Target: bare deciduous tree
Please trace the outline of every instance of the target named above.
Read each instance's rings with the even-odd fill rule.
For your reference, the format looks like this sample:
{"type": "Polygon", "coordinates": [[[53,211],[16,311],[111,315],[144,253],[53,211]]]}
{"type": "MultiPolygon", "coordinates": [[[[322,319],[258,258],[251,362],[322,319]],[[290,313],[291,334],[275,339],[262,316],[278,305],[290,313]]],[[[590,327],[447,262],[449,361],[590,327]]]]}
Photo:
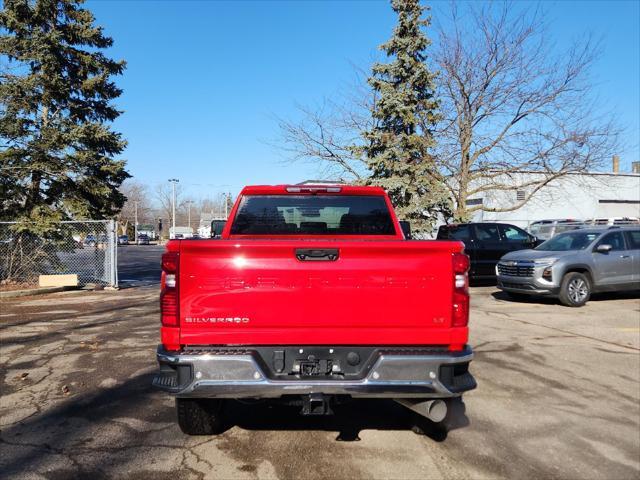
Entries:
{"type": "MultiPolygon", "coordinates": [[[[457,220],[467,219],[477,210],[497,212],[515,210],[526,204],[537,191],[566,174],[598,170],[618,149],[619,131],[611,115],[601,112],[590,81],[590,71],[598,53],[598,46],[589,38],[579,40],[566,51],[556,51],[544,24],[542,12],[523,9],[520,5],[505,2],[498,4],[465,4],[463,14],[452,2],[448,21],[437,20],[440,13],[433,14],[440,35],[434,44],[437,79],[437,94],[442,118],[436,129],[437,150],[436,161],[441,174],[446,178],[457,220]],[[476,200],[495,192],[513,191],[513,201],[493,207],[476,200]]],[[[362,143],[360,133],[371,128],[370,106],[373,102],[372,93],[361,81],[353,93],[339,102],[327,102],[319,109],[300,108],[301,120],[279,121],[285,151],[291,160],[313,160],[323,162],[329,172],[347,180],[360,181],[369,174],[360,155],[362,143]]]]}
{"type": "Polygon", "coordinates": [[[361,153],[363,145],[362,132],[368,131],[375,126],[375,119],[370,115],[376,98],[366,82],[367,72],[354,67],[356,75],[354,83],[350,85],[334,99],[325,99],[320,107],[314,108],[297,105],[298,120],[277,118],[281,136],[275,144],[286,155],[287,161],[303,161],[315,163],[319,168],[318,174],[323,178],[340,180],[350,182],[361,182],[369,176],[366,162],[361,153]]]}
{"type": "Polygon", "coordinates": [[[540,12],[517,9],[509,2],[497,6],[493,4],[471,5],[464,15],[459,15],[456,6],[452,5],[450,28],[440,30],[436,59],[440,68],[439,95],[443,120],[438,129],[439,150],[438,159],[443,173],[450,178],[449,188],[456,207],[455,216],[463,220],[476,210],[497,212],[515,210],[526,204],[535,193],[554,180],[569,173],[598,169],[615,151],[618,135],[612,119],[596,113],[597,107],[591,99],[592,86],[589,80],[589,72],[599,50],[589,38],[578,41],[568,51],[554,52],[540,12]],[[493,208],[478,202],[466,203],[471,198],[482,198],[486,192],[513,191],[513,202],[493,208]]]}
{"type": "Polygon", "coordinates": [[[138,222],[143,223],[151,220],[152,206],[150,202],[147,187],[143,184],[134,180],[127,180],[121,186],[120,191],[126,198],[124,205],[116,218],[121,229],[121,234],[126,234],[129,226],[135,222],[136,207],[137,205],[138,222]]]}
{"type": "MultiPolygon", "coordinates": [[[[168,183],[159,183],[155,188],[154,197],[156,201],[157,211],[157,217],[164,219],[167,223],[165,226],[166,232],[162,232],[168,236],[169,229],[171,225],[173,194],[172,185],[168,183]]],[[[183,188],[179,183],[175,185],[176,207],[176,225],[179,225],[177,219],[179,212],[179,206],[182,200],[181,198],[183,190],[183,188]]]]}
{"type": "Polygon", "coordinates": [[[220,193],[215,197],[209,197],[201,199],[198,204],[198,210],[199,214],[206,213],[209,217],[221,219],[228,215],[233,205],[233,196],[229,193],[220,193]]]}
{"type": "MultiPolygon", "coordinates": [[[[176,220],[176,226],[185,227],[189,225],[196,234],[203,215],[207,217],[216,218],[223,217],[225,213],[225,200],[227,204],[226,212],[230,212],[233,205],[233,198],[230,193],[221,193],[214,197],[199,198],[186,195],[183,186],[179,182],[176,186],[176,204],[175,208],[176,220]]],[[[171,226],[172,212],[172,197],[173,193],[171,184],[161,183],[155,186],[154,197],[155,210],[153,212],[156,218],[160,218],[165,221],[162,234],[167,238],[171,226]]]]}

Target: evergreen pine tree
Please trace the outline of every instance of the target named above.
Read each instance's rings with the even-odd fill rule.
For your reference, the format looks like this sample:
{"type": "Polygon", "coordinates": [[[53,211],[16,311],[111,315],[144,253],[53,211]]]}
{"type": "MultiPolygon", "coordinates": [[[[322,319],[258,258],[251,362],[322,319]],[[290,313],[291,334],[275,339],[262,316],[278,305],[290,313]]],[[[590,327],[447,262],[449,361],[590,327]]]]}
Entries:
{"type": "Polygon", "coordinates": [[[4,0],[4,8],[0,13],[0,53],[2,60],[0,79],[0,219],[35,220],[22,228],[41,234],[52,228],[56,221],[71,218],[108,218],[118,212],[125,200],[117,189],[128,176],[124,161],[113,159],[125,149],[126,143],[120,134],[111,130],[110,123],[121,114],[110,102],[122,93],[110,77],[122,73],[126,63],[108,58],[100,51],[112,45],[112,39],[104,35],[101,27],[95,26],[93,14],[81,6],[84,0],[4,0]]]}
{"type": "Polygon", "coordinates": [[[376,93],[372,114],[375,121],[372,129],[364,133],[365,143],[363,149],[371,175],[368,183],[383,187],[387,190],[400,218],[410,220],[415,232],[428,232],[435,222],[437,213],[448,209],[449,201],[444,184],[429,152],[435,143],[431,129],[437,120],[437,103],[434,97],[434,74],[427,69],[425,50],[431,44],[422,29],[430,24],[430,19],[421,19],[424,9],[417,0],[392,0],[392,8],[398,15],[398,22],[391,39],[380,47],[392,60],[388,63],[377,63],[373,67],[369,83],[376,93]]]}

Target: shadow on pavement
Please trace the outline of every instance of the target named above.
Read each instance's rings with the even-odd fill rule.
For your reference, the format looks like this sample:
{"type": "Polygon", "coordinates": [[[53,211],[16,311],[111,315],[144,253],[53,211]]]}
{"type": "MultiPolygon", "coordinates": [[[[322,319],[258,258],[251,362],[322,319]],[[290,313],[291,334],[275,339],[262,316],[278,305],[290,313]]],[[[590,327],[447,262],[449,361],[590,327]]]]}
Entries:
{"type": "Polygon", "coordinates": [[[470,278],[469,281],[469,286],[472,287],[479,287],[496,286],[497,281],[496,278],[488,279],[478,279],[470,278]]]}
{"type": "MultiPolygon", "coordinates": [[[[158,434],[158,426],[144,431],[129,431],[124,437],[111,429],[108,425],[121,425],[124,417],[163,426],[172,432],[167,434],[174,438],[177,430],[175,410],[158,401],[163,394],[151,386],[153,371],[151,367],[148,372],[142,373],[114,387],[71,398],[62,404],[5,428],[0,435],[0,445],[21,447],[5,450],[1,463],[5,475],[34,473],[46,470],[55,476],[82,478],[109,478],[112,467],[120,467],[124,464],[136,464],[137,447],[150,448],[167,446],[164,441],[159,445],[154,445],[149,436],[158,434]],[[48,469],[51,456],[66,457],[72,465],[56,472],[48,469]],[[97,446],[93,441],[96,435],[109,435],[106,447],[102,439],[97,446]],[[76,457],[86,459],[89,454],[90,461],[79,461],[76,457]]],[[[463,402],[458,398],[451,409],[447,427],[430,422],[391,400],[354,400],[336,407],[332,416],[307,417],[299,415],[299,408],[259,402],[245,403],[231,401],[224,407],[228,421],[227,430],[235,426],[247,430],[317,430],[338,432],[336,441],[358,441],[362,430],[412,430],[439,442],[446,440],[448,431],[470,425],[463,402]]]]}
{"type": "MultiPolygon", "coordinates": [[[[116,324],[120,322],[126,321],[126,317],[117,314],[121,308],[115,306],[99,310],[88,312],[86,316],[107,313],[112,313],[116,315],[100,321],[84,320],[77,324],[72,324],[53,331],[31,335],[25,335],[17,337],[3,336],[2,342],[9,345],[18,344],[23,344],[27,342],[38,342],[65,337],[70,333],[112,324],[116,324]]],[[[159,306],[154,306],[147,309],[143,312],[136,313],[146,315],[159,314],[160,311],[159,306]]],[[[149,301],[136,303],[124,308],[130,308],[138,306],[149,306],[149,301]]],[[[1,328],[6,328],[18,325],[25,325],[34,321],[42,321],[37,319],[26,322],[22,322],[17,324],[10,324],[1,328]]]]}
{"type": "MultiPolygon", "coordinates": [[[[121,301],[111,303],[104,307],[97,308],[83,311],[76,311],[72,315],[78,318],[95,316],[107,313],[113,313],[131,308],[135,308],[150,305],[150,300],[144,300],[140,301],[130,302],[126,303],[121,301]]],[[[43,322],[43,317],[37,313],[27,313],[23,314],[27,319],[14,322],[8,322],[0,325],[0,330],[2,330],[35,322],[43,322]]],[[[70,318],[69,312],[61,314],[50,314],[46,316],[46,321],[50,322],[58,320],[66,320],[70,318]]],[[[95,323],[89,325],[89,321],[84,321],[80,327],[70,329],[86,328],[97,325],[95,323]]],[[[21,337],[21,343],[33,340],[29,337],[21,337]]],[[[80,304],[82,299],[78,299],[80,304]]],[[[159,311],[159,307],[155,308],[159,311]]]]}
{"type": "MultiPolygon", "coordinates": [[[[550,305],[561,305],[557,298],[523,294],[519,295],[511,295],[503,291],[496,291],[491,293],[492,297],[496,299],[516,303],[530,304],[532,303],[550,305]]],[[[635,291],[596,293],[592,294],[589,302],[594,302],[629,299],[640,299],[640,290],[635,291]]]]}
{"type": "Polygon", "coordinates": [[[338,432],[336,441],[360,441],[359,433],[364,430],[412,430],[416,433],[422,434],[438,442],[444,441],[449,431],[465,427],[471,424],[465,412],[465,405],[459,397],[453,402],[446,421],[436,424],[389,399],[355,399],[332,407],[334,414],[323,416],[300,416],[300,407],[283,405],[266,401],[262,402],[250,402],[229,401],[223,409],[228,422],[227,429],[236,426],[246,430],[272,430],[276,431],[299,430],[318,430],[338,432]]]}
{"type": "MultiPolygon", "coordinates": [[[[155,423],[170,422],[174,420],[174,411],[168,409],[158,418],[158,408],[151,406],[152,396],[159,393],[151,386],[153,372],[150,368],[149,373],[142,373],[112,388],[101,389],[98,393],[91,393],[73,397],[59,406],[49,409],[3,429],[0,436],[0,444],[23,446],[16,455],[11,456],[6,450],[2,456],[4,474],[22,474],[38,472],[40,466],[46,467],[47,455],[57,455],[69,458],[74,465],[74,472],[66,472],[70,478],[102,478],[109,475],[108,465],[100,464],[78,464],[72,457],[82,451],[102,449],[88,445],[92,440],[91,433],[97,429],[106,430],[106,422],[112,419],[126,417],[139,418],[146,415],[145,420],[155,423]]],[[[127,450],[130,439],[113,438],[113,447],[105,449],[111,452],[117,449],[127,450]]],[[[137,432],[135,443],[144,442],[143,438],[148,432],[137,432]]],[[[94,457],[99,460],[101,454],[94,457]]]]}
{"type": "Polygon", "coordinates": [[[512,295],[506,292],[499,290],[491,293],[491,295],[494,299],[516,303],[521,303],[526,304],[533,303],[551,305],[558,304],[559,306],[559,301],[555,298],[522,294],[523,295],[512,295]]]}

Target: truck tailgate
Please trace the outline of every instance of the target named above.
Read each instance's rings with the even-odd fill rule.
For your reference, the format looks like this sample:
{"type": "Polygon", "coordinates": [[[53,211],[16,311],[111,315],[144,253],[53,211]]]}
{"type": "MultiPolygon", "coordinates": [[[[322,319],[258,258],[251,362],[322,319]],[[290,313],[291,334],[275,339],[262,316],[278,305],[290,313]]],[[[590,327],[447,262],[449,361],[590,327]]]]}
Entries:
{"type": "Polygon", "coordinates": [[[444,345],[466,342],[467,327],[451,328],[453,284],[451,254],[462,250],[461,243],[429,241],[277,240],[244,240],[205,240],[180,242],[179,296],[180,300],[180,343],[191,345],[357,345],[401,344],[444,345]],[[338,259],[327,261],[301,261],[296,256],[297,249],[337,249],[338,259]]]}

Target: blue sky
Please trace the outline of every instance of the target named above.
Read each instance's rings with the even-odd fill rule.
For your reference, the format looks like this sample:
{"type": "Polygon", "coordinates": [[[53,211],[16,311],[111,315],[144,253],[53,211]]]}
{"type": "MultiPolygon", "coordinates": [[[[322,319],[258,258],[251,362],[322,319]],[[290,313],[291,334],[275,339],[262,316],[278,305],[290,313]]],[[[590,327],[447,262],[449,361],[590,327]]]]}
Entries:
{"type": "MultiPolygon", "coordinates": [[[[289,118],[295,115],[295,104],[316,105],[353,81],[353,64],[367,68],[378,55],[376,47],[387,39],[396,21],[387,1],[319,1],[315,2],[243,1],[183,1],[89,0],[87,4],[115,43],[109,55],[128,61],[126,73],[116,81],[125,90],[117,105],[126,112],[115,123],[130,143],[124,155],[130,172],[139,181],[152,185],[177,176],[189,196],[215,196],[219,191],[237,192],[244,184],[289,183],[317,177],[318,166],[283,162],[282,153],[268,143],[279,136],[274,116],[289,118]]],[[[543,2],[558,49],[566,48],[573,39],[588,31],[603,39],[603,54],[593,71],[601,101],[619,114],[621,122],[628,128],[627,151],[621,152],[623,168],[630,169],[630,161],[640,160],[640,1],[583,1],[543,2]]],[[[433,5],[434,20],[446,4],[436,1],[433,5]]]]}

